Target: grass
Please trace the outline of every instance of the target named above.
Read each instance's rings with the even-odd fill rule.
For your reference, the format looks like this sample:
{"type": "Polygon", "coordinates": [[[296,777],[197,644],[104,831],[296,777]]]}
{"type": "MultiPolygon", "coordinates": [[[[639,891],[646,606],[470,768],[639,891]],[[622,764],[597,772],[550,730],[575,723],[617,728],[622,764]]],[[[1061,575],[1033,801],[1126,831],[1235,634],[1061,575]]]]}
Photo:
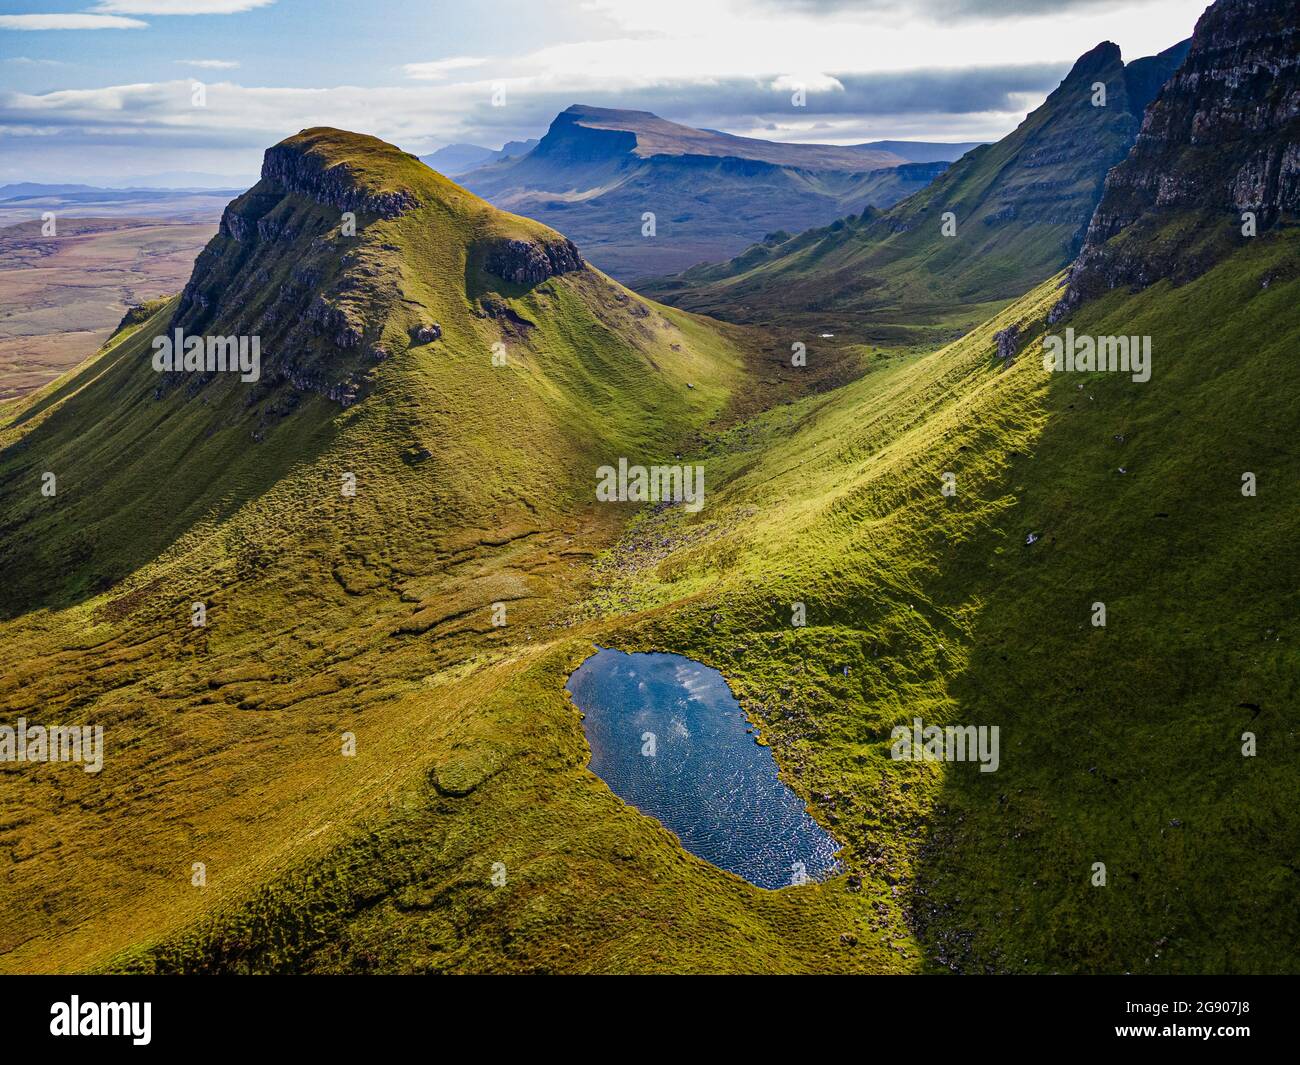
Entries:
{"type": "MultiPolygon", "coordinates": [[[[1060,293],[1052,278],[952,345],[927,354],[889,357],[851,347],[799,379],[765,337],[644,302],[592,270],[491,294],[533,325],[509,330],[474,311],[491,280],[472,267],[478,235],[528,226],[474,204],[459,213],[425,186],[420,212],[365,226],[362,254],[395,283],[365,322],[391,348],[353,407],[272,388],[251,405],[225,383],[154,397],[147,342],[171,311],[127,328],[91,363],[5,412],[0,434],[0,576],[8,590],[0,647],[4,719],[105,724],[108,756],[98,777],[60,765],[0,767],[3,971],[1066,972],[1294,971],[1296,933],[1296,606],[1295,411],[1288,386],[1298,321],[1293,232],[1258,238],[1190,285],[1111,294],[1074,315],[1075,331],[1153,336],[1153,379],[1045,374],[1038,357],[1044,318],[1060,293]],[[811,812],[845,844],[846,873],[822,884],[764,892],[685,853],[667,830],[624,804],[585,768],[589,751],[563,683],[595,644],[683,652],[722,671],[811,812]],[[593,504],[594,467],[623,455],[644,462],[678,455],[707,465],[706,505],[699,515],[593,504]],[[1001,769],[891,762],[889,730],[910,719],[1001,727],[1001,769]],[[1025,342],[1010,369],[994,361],[993,332],[1017,323],[1025,342]],[[411,345],[409,325],[429,316],[443,324],[443,341],[411,345]],[[45,468],[60,471],[54,501],[37,491],[45,468]],[[490,343],[505,335],[509,366],[491,366],[490,343]],[[188,626],[194,600],[208,603],[207,629],[188,626]],[[339,495],[340,472],[356,473],[357,496],[339,495]],[[1242,471],[1257,473],[1259,495],[1241,496],[1242,471]],[[807,604],[808,627],[791,627],[791,603],[807,604]],[[1245,729],[1258,735],[1258,757],[1240,755],[1245,729]],[[1107,627],[1089,625],[1094,601],[1107,603],[1107,627]],[[1095,861],[1107,863],[1108,886],[1090,886],[1095,861]],[[492,603],[507,603],[509,625],[492,626],[492,603]],[[956,473],[957,495],[940,494],[943,473],[956,473]]],[[[310,204],[286,201],[275,209],[310,219],[310,204]]],[[[333,366],[323,341],[303,356],[333,366]]]]}
{"type": "MultiPolygon", "coordinates": [[[[346,255],[399,282],[367,307],[366,334],[387,344],[391,355],[370,370],[365,398],[349,409],[274,382],[287,331],[263,335],[268,386],[250,398],[226,381],[157,395],[148,342],[169,322],[174,302],[119,333],[95,360],[6,412],[0,433],[4,719],[104,724],[107,766],[98,777],[56,766],[3,766],[5,875],[0,967],[9,972],[137,968],[716,969],[896,966],[884,953],[858,959],[838,942],[865,896],[817,886],[769,895],[684,854],[666,831],[627,808],[586,771],[582,729],[562,685],[597,630],[571,627],[592,554],[612,542],[627,514],[594,506],[595,466],[614,460],[659,461],[750,408],[749,373],[762,373],[778,397],[801,386],[741,332],[648,304],[592,270],[561,276],[525,292],[493,281],[472,265],[479,239],[548,232],[472,201],[463,213],[435,178],[414,188],[427,206],[389,222],[364,220],[359,247],[335,251],[320,205],[285,196],[272,212],[303,227],[287,249],[252,248],[219,320],[235,333],[262,318],[298,263],[318,268],[331,295],[346,255]],[[532,325],[503,332],[471,296],[487,292],[532,325]],[[432,317],[443,325],[441,342],[410,344],[409,326],[432,317]],[[488,883],[494,861],[511,870],[507,890],[488,883]],[[192,602],[207,603],[207,628],[189,626],[192,602]],[[59,475],[54,499],[39,494],[44,469],[59,475]],[[492,627],[492,603],[507,602],[509,626],[492,627]],[[492,366],[491,343],[504,339],[508,365],[492,366]],[[262,268],[270,275],[244,297],[239,285],[262,268]],[[342,472],[356,474],[356,497],[340,495],[342,472]],[[342,756],[344,732],[356,735],[357,755],[342,756]],[[206,887],[192,886],[194,862],[205,864],[206,887]],[[384,920],[412,925],[397,940],[384,920]]],[[[348,357],[319,337],[295,354],[301,364],[348,369],[348,357]]],[[[212,291],[235,250],[220,237],[212,250],[212,291]]]]}
{"type": "Polygon", "coordinates": [[[952,347],[769,417],[757,457],[726,455],[709,468],[726,485],[700,517],[711,527],[647,570],[629,570],[623,597],[647,606],[611,643],[673,650],[700,658],[727,674],[797,786],[851,843],[858,868],[906,886],[899,905],[933,963],[965,972],[1293,972],[1300,808],[1295,789],[1297,656],[1294,645],[1296,512],[1288,496],[1297,475],[1289,352],[1300,328],[1294,277],[1278,284],[1297,249],[1293,232],[1254,243],[1191,285],[1109,295],[1069,321],[1079,333],[1152,336],[1154,375],[1144,386],[1118,374],[1045,375],[1039,357],[1043,317],[1060,293],[1052,280],[952,347]],[[926,722],[999,725],[1003,767],[901,765],[888,760],[889,729],[918,715],[926,722]],[[993,360],[993,331],[1016,321],[1024,326],[1024,352],[1009,371],[993,360]],[[1241,496],[1243,471],[1274,487],[1252,499],[1241,496]],[[808,628],[790,627],[790,603],[807,604],[808,628]],[[1242,734],[1251,730],[1260,745],[1257,758],[1242,757],[1242,734]],[[1090,886],[1092,863],[1107,863],[1108,887],[1090,886]],[[958,495],[941,496],[942,473],[956,472],[958,495]],[[1107,627],[1091,626],[1096,601],[1107,603],[1107,627]]]}

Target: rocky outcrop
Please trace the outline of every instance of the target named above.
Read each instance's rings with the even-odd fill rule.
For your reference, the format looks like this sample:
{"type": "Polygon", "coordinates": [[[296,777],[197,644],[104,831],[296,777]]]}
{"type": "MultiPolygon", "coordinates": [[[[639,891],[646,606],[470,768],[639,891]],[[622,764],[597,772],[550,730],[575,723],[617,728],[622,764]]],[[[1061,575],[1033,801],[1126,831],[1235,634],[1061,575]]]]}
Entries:
{"type": "Polygon", "coordinates": [[[518,285],[535,285],[551,277],[583,269],[584,263],[575,245],[567,239],[559,236],[546,242],[510,239],[496,241],[487,250],[484,260],[484,268],[491,274],[518,285]]]}
{"type": "Polygon", "coordinates": [[[310,323],[315,333],[326,338],[335,346],[341,349],[351,349],[360,346],[364,333],[364,326],[353,309],[332,302],[319,293],[310,303],[303,318],[310,323]]]}
{"type": "Polygon", "coordinates": [[[261,175],[262,181],[286,192],[306,196],[318,203],[344,211],[391,218],[418,207],[420,202],[410,190],[376,190],[367,186],[354,168],[345,163],[328,165],[324,157],[311,149],[311,141],[299,142],[296,138],[272,147],[265,152],[261,175]]]}
{"type": "Polygon", "coordinates": [[[1053,321],[1088,299],[1115,287],[1141,288],[1166,278],[1178,283],[1200,275],[1232,247],[1232,238],[1241,233],[1242,212],[1253,212],[1259,231],[1300,210],[1300,28],[1295,19],[1295,0],[1218,0],[1201,16],[1184,63],[1147,109],[1137,141],[1126,159],[1110,173],[1072,272],[1067,293],[1053,313],[1053,321]],[[1221,238],[1207,240],[1207,227],[1221,226],[1221,238]],[[1179,219],[1195,219],[1194,224],[1169,225],[1179,219]]]}
{"type": "Polygon", "coordinates": [[[1002,361],[1004,369],[1011,366],[1018,351],[1020,336],[1020,323],[1016,323],[995,333],[993,338],[996,345],[996,358],[1002,361]]]}

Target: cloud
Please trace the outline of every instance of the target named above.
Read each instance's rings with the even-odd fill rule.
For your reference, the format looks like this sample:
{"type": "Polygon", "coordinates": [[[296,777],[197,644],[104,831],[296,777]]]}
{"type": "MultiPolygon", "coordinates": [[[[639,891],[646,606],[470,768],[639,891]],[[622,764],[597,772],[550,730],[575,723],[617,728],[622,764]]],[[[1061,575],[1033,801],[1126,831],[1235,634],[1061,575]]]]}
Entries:
{"type": "Polygon", "coordinates": [[[900,122],[928,122],[957,139],[985,139],[1002,135],[1058,83],[1069,64],[1036,64],[1010,67],[825,75],[838,88],[806,94],[806,107],[793,107],[779,75],[612,86],[600,78],[518,79],[508,84],[506,107],[493,107],[491,81],[428,86],[338,86],[330,88],[247,87],[228,81],[206,85],[207,107],[192,107],[188,80],[35,93],[0,92],[0,126],[61,129],[63,141],[93,146],[128,139],[143,146],[230,147],[254,158],[261,150],[297,130],[314,125],[331,125],[373,134],[417,152],[454,140],[490,143],[539,134],[564,108],[577,103],[645,110],[693,125],[770,135],[782,140],[863,140],[896,135],[900,122]]]}
{"type": "MultiPolygon", "coordinates": [[[[501,39],[502,54],[455,55],[402,64],[407,56],[358,63],[356,77],[363,85],[245,86],[229,80],[207,85],[207,108],[192,107],[184,69],[170,81],[24,94],[0,91],[0,129],[41,128],[49,156],[71,170],[125,147],[220,156],[190,163],[189,169],[255,170],[263,149],[305,127],[325,124],[373,134],[417,153],[458,140],[491,145],[538,135],[572,103],[650,111],[689,125],[784,141],[851,143],[880,139],[995,140],[1009,131],[1054,88],[1076,57],[1106,38],[1122,41],[1131,58],[1163,49],[1196,20],[1206,0],[1147,0],[1118,16],[1101,0],[1060,0],[1060,18],[1003,19],[975,28],[970,21],[903,23],[903,10],[939,11],[941,0],[917,0],[915,9],[890,0],[891,17],[879,17],[886,0],[857,0],[838,15],[834,0],[585,0],[571,21],[560,21],[522,50],[501,39]],[[505,106],[491,106],[495,87],[505,86],[505,106]],[[798,82],[807,88],[802,108],[791,97],[798,82]]],[[[92,17],[111,18],[127,12],[171,14],[250,10],[265,0],[103,0],[92,17]]],[[[313,54],[300,77],[336,77],[325,56],[313,54]]],[[[947,0],[947,10],[991,12],[993,0],[947,0]]],[[[0,140],[0,146],[44,167],[45,157],[0,140]]],[[[1020,11],[1039,11],[1041,0],[1007,0],[1020,11]]],[[[122,70],[142,69],[137,57],[122,56],[122,70]]]]}
{"type": "Polygon", "coordinates": [[[272,4],[275,0],[101,0],[93,10],[110,14],[173,15],[216,15],[240,13],[272,4]]]}
{"type": "Polygon", "coordinates": [[[142,21],[110,15],[109,14],[32,14],[0,15],[0,29],[27,31],[50,30],[86,30],[146,28],[148,24],[142,21]]]}
{"type": "Polygon", "coordinates": [[[786,93],[801,89],[809,93],[843,91],[845,86],[836,78],[818,71],[803,74],[783,75],[770,82],[770,88],[775,91],[786,93]]]}
{"type": "Polygon", "coordinates": [[[403,66],[403,71],[408,77],[418,80],[443,80],[453,71],[477,67],[483,65],[487,59],[465,56],[426,62],[408,63],[403,66]]]}
{"type": "MultiPolygon", "coordinates": [[[[909,0],[908,13],[933,21],[981,19],[986,20],[1012,18],[1047,14],[1060,15],[1075,11],[1139,6],[1144,0],[909,0]]],[[[759,7],[803,15],[825,15],[838,17],[862,15],[875,17],[886,13],[896,16],[900,13],[898,0],[759,0],[759,7]]]]}
{"type": "Polygon", "coordinates": [[[66,62],[58,60],[41,58],[40,59],[23,56],[5,57],[4,62],[20,65],[31,66],[64,66],[68,65],[66,62]]]}
{"type": "Polygon", "coordinates": [[[212,59],[179,59],[173,61],[177,64],[208,69],[216,69],[221,70],[237,68],[241,65],[239,61],[212,59]]]}

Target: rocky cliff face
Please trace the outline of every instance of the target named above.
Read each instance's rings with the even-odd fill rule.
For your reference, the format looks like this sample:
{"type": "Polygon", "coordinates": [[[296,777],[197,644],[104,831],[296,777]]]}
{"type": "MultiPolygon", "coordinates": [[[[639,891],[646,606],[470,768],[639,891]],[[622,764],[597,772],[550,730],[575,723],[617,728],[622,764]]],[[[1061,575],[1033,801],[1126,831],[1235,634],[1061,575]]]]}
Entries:
{"type": "Polygon", "coordinates": [[[1072,273],[1068,291],[1053,318],[1107,289],[1123,286],[1141,288],[1165,278],[1183,282],[1206,271],[1241,235],[1242,212],[1253,212],[1261,231],[1300,209],[1300,39],[1295,0],[1217,0],[1200,19],[1183,65],[1147,109],[1137,140],[1127,159],[1111,172],[1072,273]]]}
{"type": "Polygon", "coordinates": [[[514,239],[495,242],[487,251],[483,266],[489,273],[516,284],[534,285],[554,276],[582,269],[583,261],[575,245],[567,239],[561,238],[546,243],[514,239]]]}
{"type": "Polygon", "coordinates": [[[1126,157],[1138,133],[1143,110],[1164,80],[1172,74],[1186,48],[1185,43],[1157,56],[1145,57],[1125,66],[1119,47],[1108,40],[1081,56],[1062,83],[1042,106],[1042,121],[1033,123],[1027,118],[1024,140],[1015,157],[1001,170],[987,197],[986,225],[1023,225],[1028,223],[1071,224],[1075,227],[1069,254],[1075,254],[1083,242],[1087,221],[1101,197],[1107,172],[1126,157]],[[1106,97],[1102,107],[1094,103],[1095,85],[1105,85],[1106,97]]]}
{"type": "Polygon", "coordinates": [[[419,201],[411,190],[378,190],[367,187],[357,168],[344,163],[329,164],[323,156],[298,143],[281,143],[265,151],[261,174],[262,184],[272,190],[306,196],[325,206],[356,213],[391,218],[419,206],[419,201]]]}
{"type": "MultiPolygon", "coordinates": [[[[328,150],[338,151],[338,131],[308,131],[266,150],[260,183],[226,207],[217,235],[200,254],[168,328],[189,335],[219,334],[259,338],[262,354],[261,377],[249,395],[254,402],[283,385],[295,392],[314,392],[347,406],[359,397],[386,319],[400,289],[400,276],[382,244],[368,238],[365,227],[377,220],[391,219],[422,205],[411,189],[376,186],[363,171],[361,164],[330,157],[328,150]],[[345,232],[343,212],[355,213],[355,228],[345,232]]],[[[194,396],[214,378],[211,372],[174,372],[163,375],[158,395],[179,387],[194,396]]],[[[385,159],[406,154],[371,138],[355,138],[356,158],[385,159]]]]}

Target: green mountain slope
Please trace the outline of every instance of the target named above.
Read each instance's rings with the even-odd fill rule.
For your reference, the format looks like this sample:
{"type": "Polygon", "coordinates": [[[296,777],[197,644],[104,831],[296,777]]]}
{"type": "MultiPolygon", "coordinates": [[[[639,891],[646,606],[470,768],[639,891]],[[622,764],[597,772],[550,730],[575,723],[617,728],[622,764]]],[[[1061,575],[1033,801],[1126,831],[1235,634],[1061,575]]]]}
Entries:
{"type": "Polygon", "coordinates": [[[1153,380],[1044,373],[1037,343],[1058,291],[1052,279],[959,342],[917,361],[894,361],[838,391],[779,408],[714,436],[705,453],[715,496],[697,519],[675,511],[644,515],[596,563],[594,593],[575,606],[567,633],[547,636],[522,679],[493,695],[491,714],[520,728],[542,710],[546,731],[515,741],[479,731],[441,773],[438,799],[407,804],[379,828],[261,892],[253,903],[129,963],[147,969],[303,968],[311,971],[494,968],[613,970],[949,969],[964,972],[1294,972],[1296,863],[1300,810],[1295,791],[1297,662],[1294,648],[1297,513],[1279,487],[1300,474],[1289,440],[1297,428],[1287,366],[1300,326],[1296,278],[1261,290],[1256,278],[1297,254],[1293,233],[1254,244],[1191,285],[1108,297],[1074,319],[1077,330],[1141,329],[1155,338],[1153,380]],[[848,872],[817,889],[826,908],[689,875],[694,860],[668,861],[653,823],[613,801],[599,782],[582,779],[577,716],[554,695],[591,643],[687,653],[722,670],[770,743],[788,779],[845,844],[848,872]],[[927,723],[999,726],[1000,769],[891,761],[890,729],[918,717],[927,723]],[[474,871],[485,848],[526,871],[531,903],[485,889],[474,871]],[[994,332],[1019,322],[1028,344],[1008,369],[997,359],[994,332]],[[655,889],[629,913],[592,887],[598,883],[655,889]],[[646,924],[670,890],[683,911],[646,924]],[[1239,491],[1246,468],[1267,488],[1251,499],[1239,491]],[[725,942],[707,934],[718,914],[734,930],[725,942]],[[529,764],[503,768],[494,741],[529,764]],[[792,603],[806,604],[807,627],[790,626],[792,603]],[[1256,734],[1258,755],[1242,757],[1243,731],[1256,734]],[[1094,862],[1106,863],[1107,886],[1093,886],[1094,862]],[[1107,604],[1107,626],[1091,625],[1097,601],[1107,604]],[[955,473],[956,495],[942,495],[943,473],[955,473]],[[569,816],[602,819],[576,830],[569,816]]]}
{"type": "Polygon", "coordinates": [[[328,927],[342,890],[425,915],[443,930],[419,943],[396,944],[402,968],[736,967],[818,968],[827,950],[820,933],[846,903],[816,887],[771,897],[684,854],[668,832],[627,811],[587,770],[581,726],[562,693],[565,669],[591,642],[568,622],[587,585],[587,562],[620,528],[626,508],[595,505],[595,468],[605,462],[670,460],[710,423],[742,413],[755,356],[742,333],[649,304],[571,257],[558,233],[497,211],[386,144],[335,130],[310,130],[269,151],[262,182],[232,205],[182,296],[135,317],[93,361],[6,412],[0,434],[0,579],[5,587],[0,662],[5,722],[103,725],[107,754],[99,775],[72,765],[5,764],[0,772],[0,841],[8,857],[0,885],[0,969],[86,970],[248,901],[286,874],[325,892],[324,912],[298,906],[222,957],[223,967],[276,967],[301,954],[300,936],[328,927]],[[232,373],[156,373],[151,340],[178,325],[190,334],[258,332],[262,349],[261,380],[248,385],[232,373]],[[672,926],[680,935],[639,954],[618,939],[672,926]],[[352,845],[368,853],[356,879],[323,871],[352,845]],[[507,863],[512,891],[489,883],[495,861],[507,863]],[[411,333],[436,322],[442,335],[426,343],[411,333]],[[341,232],[344,211],[357,214],[356,236],[341,232]],[[193,603],[205,604],[206,626],[192,626],[193,603]],[[546,273],[510,282],[491,271],[546,273]],[[46,471],[57,476],[54,496],[41,494],[46,471]],[[496,603],[508,610],[508,625],[493,625],[496,603]],[[505,366],[493,366],[493,344],[504,344],[505,366]],[[737,934],[752,945],[730,954],[737,934]]]}
{"type": "MultiPolygon", "coordinates": [[[[596,586],[577,616],[602,645],[685,652],[722,670],[772,746],[787,778],[846,845],[847,873],[822,889],[848,904],[822,936],[844,935],[822,965],[896,963],[963,972],[1294,972],[1300,805],[1297,793],[1296,541],[1300,519],[1286,489],[1300,473],[1291,353],[1300,334],[1296,230],[1279,225],[1236,247],[1185,285],[1166,278],[1081,303],[1068,320],[1077,334],[1150,336],[1153,374],[1145,383],[1114,372],[1046,373],[1039,354],[1061,289],[1053,277],[957,342],[920,359],[881,358],[863,379],[709,434],[702,443],[714,496],[698,518],[673,510],[642,514],[594,567],[596,586]],[[972,764],[900,763],[889,758],[891,728],[920,718],[927,723],[998,726],[1003,737],[998,771],[984,775],[972,764]],[[807,626],[791,625],[793,604],[807,608],[807,626]],[[1246,472],[1260,490],[1242,493],[1246,472]]],[[[353,848],[327,867],[351,888],[330,914],[336,932],[303,952],[308,968],[402,967],[404,949],[445,927],[422,904],[367,906],[353,870],[362,852],[353,848]]],[[[297,882],[279,899],[153,957],[149,964],[182,967],[209,965],[268,917],[340,900],[297,882]]],[[[614,927],[591,968],[656,968],[676,929],[642,938],[614,927]]],[[[701,965],[733,963],[745,943],[701,965]]]]}
{"type": "Polygon", "coordinates": [[[642,285],[643,291],[672,304],[735,321],[788,324],[814,333],[828,327],[885,343],[910,337],[955,337],[1064,266],[1077,252],[1109,169],[1124,158],[1136,135],[1142,110],[1159,84],[1152,71],[1171,74],[1186,50],[1186,44],[1124,67],[1118,47],[1107,41],[1080,58],[1060,86],[1005,139],[967,153],[934,183],[883,213],[871,210],[716,266],[704,266],[642,285]],[[1098,83],[1106,88],[1105,106],[1093,106],[1098,83]],[[956,225],[945,234],[945,214],[956,225]]]}
{"type": "MultiPolygon", "coordinates": [[[[1194,277],[1154,275],[1059,306],[1063,274],[1046,278],[955,342],[917,358],[875,354],[855,381],[811,351],[808,381],[775,370],[756,333],[658,307],[583,265],[553,230],[496,212],[386,146],[316,130],[271,152],[265,181],[235,205],[181,299],[140,317],[79,372],[6,411],[0,434],[0,577],[15,596],[0,624],[5,717],[104,722],[110,749],[102,775],[2,768],[0,842],[12,857],[0,887],[0,967],[150,971],[1295,972],[1300,834],[1296,543],[1300,518],[1288,488],[1300,475],[1293,354],[1300,335],[1299,237],[1285,210],[1254,239],[1229,242],[1194,277]],[[764,893],[698,860],[586,770],[588,747],[563,683],[594,644],[685,653],[722,670],[809,810],[844,843],[845,872],[821,884],[764,893]],[[149,338],[175,318],[192,328],[267,327],[264,380],[254,389],[189,375],[162,382],[148,366],[149,338]],[[594,466],[618,454],[704,462],[709,489],[704,509],[596,507],[589,494],[594,466]],[[999,768],[891,760],[891,729],[923,722],[1000,728],[999,768]],[[1043,337],[1068,327],[1083,336],[1150,336],[1152,376],[1044,370],[1043,337]],[[333,243],[343,204],[362,206],[356,246],[333,243]],[[515,378],[490,363],[491,342],[505,338],[515,378]],[[41,471],[56,469],[59,495],[40,497],[41,471]],[[192,602],[209,604],[208,627],[189,626],[192,602]],[[356,497],[339,495],[343,471],[357,473],[356,497]],[[440,338],[411,342],[437,316],[440,338]]],[[[1254,23],[1232,18],[1235,54],[1266,65],[1254,23]]],[[[1180,223],[1210,240],[1217,220],[1192,211],[1180,223]]],[[[1198,107],[1243,82],[1230,72],[1198,107]]]]}
{"type": "Polygon", "coordinates": [[[730,678],[792,776],[847,840],[863,882],[897,886],[896,904],[932,963],[961,972],[1294,972],[1300,832],[1296,556],[1300,517],[1288,494],[1300,465],[1291,441],[1300,427],[1290,363],[1300,332],[1300,279],[1285,269],[1300,249],[1293,231],[1249,245],[1183,289],[1162,282],[1138,295],[1113,293],[1070,319],[1077,333],[1151,335],[1154,376],[1144,385],[1117,374],[1045,374],[1040,339],[1059,290],[1053,279],[954,345],[916,362],[888,365],[854,385],[760,420],[740,454],[720,443],[711,475],[725,483],[701,529],[665,523],[645,529],[645,543],[670,534],[686,544],[649,566],[610,564],[609,601],[643,605],[610,642],[674,650],[704,659],[730,678]],[[1001,768],[984,775],[973,765],[916,765],[889,760],[890,729],[919,717],[926,723],[1000,726],[1001,768]],[[1004,370],[994,333],[1019,324],[1022,354],[1004,370]],[[790,626],[793,603],[806,604],[807,628],[790,626]],[[1094,862],[1106,863],[1107,887],[1092,886],[1094,862]],[[1270,487],[1244,497],[1243,473],[1270,487]],[[1259,746],[1256,757],[1242,757],[1246,731],[1259,746]],[[1105,628],[1092,625],[1098,601],[1108,610],[1105,628]],[[955,475],[956,495],[943,496],[944,473],[955,475]]]}

